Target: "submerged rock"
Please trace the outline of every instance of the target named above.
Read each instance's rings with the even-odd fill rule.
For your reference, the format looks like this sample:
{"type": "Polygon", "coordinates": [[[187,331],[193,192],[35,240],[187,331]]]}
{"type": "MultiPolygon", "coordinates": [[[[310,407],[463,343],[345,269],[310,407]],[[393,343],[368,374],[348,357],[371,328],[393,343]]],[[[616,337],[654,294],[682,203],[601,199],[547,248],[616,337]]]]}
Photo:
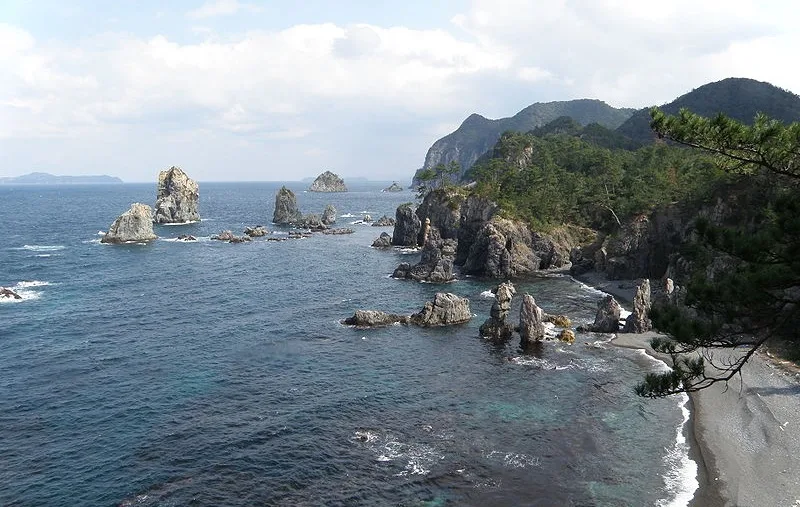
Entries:
{"type": "Polygon", "coordinates": [[[244,230],[244,234],[250,237],[263,237],[270,232],[263,227],[264,226],[258,225],[254,227],[246,227],[244,230]]]}
{"type": "Polygon", "coordinates": [[[392,244],[391,243],[391,235],[385,232],[384,232],[372,243],[372,247],[377,248],[391,248],[392,244]]]}
{"type": "Polygon", "coordinates": [[[275,207],[273,217],[274,224],[286,225],[291,224],[297,221],[302,217],[297,207],[297,200],[295,194],[283,185],[276,195],[275,202],[275,207]]]}
{"type": "Polygon", "coordinates": [[[337,210],[332,204],[327,204],[322,214],[321,222],[325,225],[330,225],[336,222],[337,217],[336,216],[337,210]]]}
{"type": "Polygon", "coordinates": [[[108,231],[101,240],[102,243],[109,243],[113,244],[137,242],[145,242],[157,239],[156,235],[153,231],[153,220],[152,209],[147,205],[140,203],[133,203],[130,209],[121,215],[113,222],[108,231]]]}
{"type": "Polygon", "coordinates": [[[176,239],[179,241],[189,242],[193,241],[197,241],[197,237],[190,235],[179,235],[176,239]]]}
{"type": "Polygon", "coordinates": [[[23,297],[11,289],[3,287],[0,287],[0,299],[10,299],[21,300],[23,297]]]}
{"type": "Polygon", "coordinates": [[[199,201],[199,187],[197,183],[186,175],[183,170],[174,166],[169,169],[159,173],[157,199],[155,205],[155,211],[154,222],[159,223],[183,223],[200,221],[200,217],[198,209],[199,201]]]}
{"type": "Polygon", "coordinates": [[[252,241],[249,236],[236,236],[229,230],[225,230],[216,235],[213,236],[209,239],[214,240],[225,241],[231,243],[240,243],[252,241]]]}
{"type": "Polygon", "coordinates": [[[633,311],[626,321],[622,332],[629,333],[643,333],[652,330],[652,323],[649,318],[649,314],[651,306],[651,297],[650,283],[648,279],[644,279],[640,283],[637,288],[633,302],[633,311]]]}
{"type": "Polygon", "coordinates": [[[325,171],[317,177],[309,188],[309,191],[314,192],[348,192],[347,188],[344,183],[343,179],[336,174],[329,171],[325,171]]]}
{"type": "Polygon", "coordinates": [[[395,225],[395,219],[387,216],[388,215],[384,215],[372,223],[372,227],[387,227],[395,225]]]}
{"type": "Polygon", "coordinates": [[[533,342],[538,342],[544,339],[545,335],[544,318],[544,312],[537,306],[533,297],[529,294],[524,294],[520,312],[519,331],[521,338],[521,342],[523,346],[533,342]]]}
{"type": "Polygon", "coordinates": [[[468,298],[463,298],[451,293],[437,293],[432,301],[427,302],[421,311],[411,316],[410,320],[413,324],[425,327],[445,326],[464,323],[469,321],[472,317],[468,298]]]}
{"type": "Polygon", "coordinates": [[[544,314],[544,322],[548,322],[553,324],[558,327],[567,328],[571,327],[572,323],[569,317],[565,315],[556,315],[544,314]]]}
{"type": "Polygon", "coordinates": [[[482,336],[494,339],[504,339],[508,338],[513,334],[514,328],[507,320],[511,307],[512,299],[516,290],[511,282],[504,282],[491,290],[495,295],[495,300],[491,308],[490,318],[485,321],[481,326],[479,331],[482,336]]]}
{"type": "Polygon", "coordinates": [[[322,231],[323,234],[328,235],[341,235],[352,234],[355,232],[354,229],[350,228],[336,228],[332,229],[326,229],[322,231]]]}
{"type": "Polygon", "coordinates": [[[383,189],[382,192],[399,192],[404,190],[402,186],[401,186],[395,181],[388,187],[383,189]]]}

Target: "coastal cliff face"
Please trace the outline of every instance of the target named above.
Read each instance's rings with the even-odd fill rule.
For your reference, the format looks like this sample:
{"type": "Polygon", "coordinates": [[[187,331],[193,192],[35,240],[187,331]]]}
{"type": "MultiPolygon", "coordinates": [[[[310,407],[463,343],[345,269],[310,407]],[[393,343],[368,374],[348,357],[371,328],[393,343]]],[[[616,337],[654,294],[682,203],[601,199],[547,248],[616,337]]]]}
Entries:
{"type": "Polygon", "coordinates": [[[309,191],[314,192],[347,192],[348,190],[342,178],[330,171],[326,171],[318,176],[309,188],[309,191]]]}
{"type": "Polygon", "coordinates": [[[181,223],[196,222],[200,220],[198,208],[199,202],[199,185],[189,177],[181,168],[173,166],[169,169],[159,173],[157,199],[155,205],[155,211],[154,222],[159,223],[181,223]]]}
{"type": "Polygon", "coordinates": [[[147,205],[139,203],[133,203],[130,209],[118,217],[111,225],[107,233],[102,237],[101,242],[106,243],[116,244],[136,242],[145,242],[157,239],[157,237],[153,230],[153,216],[151,207],[147,205]]]}

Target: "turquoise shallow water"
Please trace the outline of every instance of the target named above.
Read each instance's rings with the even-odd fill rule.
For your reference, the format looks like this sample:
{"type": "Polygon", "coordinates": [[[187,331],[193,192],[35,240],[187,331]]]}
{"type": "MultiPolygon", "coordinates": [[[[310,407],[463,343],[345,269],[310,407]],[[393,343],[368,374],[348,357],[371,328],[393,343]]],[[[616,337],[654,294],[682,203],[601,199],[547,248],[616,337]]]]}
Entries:
{"type": "MultiPolygon", "coordinates": [[[[414,254],[368,247],[383,229],[355,224],[356,234],[280,242],[257,241],[238,245],[207,241],[180,243],[167,240],[185,232],[202,238],[229,228],[240,234],[245,225],[269,224],[277,183],[201,184],[201,224],[155,227],[161,239],[150,245],[100,246],[99,235],[133,201],[154,202],[155,185],[84,187],[0,187],[0,285],[19,288],[26,300],[0,306],[0,505],[582,505],[668,505],[688,486],[676,472],[685,468],[685,449],[674,439],[684,417],[678,399],[647,401],[633,395],[634,382],[659,365],[639,352],[608,346],[603,335],[582,335],[573,346],[549,343],[524,355],[515,340],[501,347],[479,339],[477,328],[489,313],[491,281],[468,279],[441,286],[393,280],[388,276],[399,262],[417,260],[414,254]],[[468,325],[447,329],[390,328],[359,331],[337,323],[359,307],[414,312],[439,289],[469,297],[476,317],[468,325]]],[[[413,199],[412,193],[384,194],[375,186],[332,195],[303,193],[301,184],[292,184],[304,212],[320,212],[328,201],[337,206],[340,227],[368,212],[374,219],[413,199]]],[[[518,294],[529,291],[548,312],[569,314],[577,324],[591,320],[599,294],[564,276],[517,284],[518,294]]]]}

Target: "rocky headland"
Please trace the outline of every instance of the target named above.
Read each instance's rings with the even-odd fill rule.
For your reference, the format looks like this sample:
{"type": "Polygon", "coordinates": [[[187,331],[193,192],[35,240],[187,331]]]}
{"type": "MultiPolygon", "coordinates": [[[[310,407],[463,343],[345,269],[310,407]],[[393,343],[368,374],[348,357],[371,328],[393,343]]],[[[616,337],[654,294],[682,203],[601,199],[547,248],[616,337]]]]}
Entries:
{"type": "Polygon", "coordinates": [[[133,203],[128,211],[119,216],[111,225],[108,231],[101,239],[101,243],[119,244],[128,243],[148,242],[157,239],[157,235],[153,232],[153,217],[152,208],[146,204],[138,203],[133,203]]]}
{"type": "Polygon", "coordinates": [[[348,190],[342,178],[330,171],[325,171],[316,178],[309,188],[309,191],[314,192],[347,192],[348,190]]]}
{"type": "Polygon", "coordinates": [[[161,171],[158,177],[158,184],[157,199],[155,205],[154,222],[159,223],[171,224],[196,222],[200,220],[199,209],[199,185],[187,175],[181,168],[173,166],[167,170],[161,171]]]}

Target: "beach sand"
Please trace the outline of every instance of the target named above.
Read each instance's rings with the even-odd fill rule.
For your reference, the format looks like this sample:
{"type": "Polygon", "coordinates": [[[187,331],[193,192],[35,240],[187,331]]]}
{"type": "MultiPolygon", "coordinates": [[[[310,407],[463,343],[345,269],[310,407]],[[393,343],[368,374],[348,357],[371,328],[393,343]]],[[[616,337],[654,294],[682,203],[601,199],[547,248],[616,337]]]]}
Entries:
{"type": "MultiPolygon", "coordinates": [[[[689,440],[693,448],[693,458],[698,464],[698,481],[700,485],[690,506],[694,507],[763,506],[800,507],[800,372],[784,367],[764,353],[758,353],[748,361],[741,373],[727,384],[721,383],[690,395],[691,424],[689,440]]],[[[608,281],[595,274],[578,277],[582,282],[614,295],[624,305],[630,305],[636,286],[634,281],[608,281]]],[[[653,351],[648,342],[656,333],[634,334],[619,333],[612,342],[619,346],[644,349],[650,354],[669,363],[669,357],[653,351]]],[[[716,362],[737,351],[715,350],[716,362]]]]}

